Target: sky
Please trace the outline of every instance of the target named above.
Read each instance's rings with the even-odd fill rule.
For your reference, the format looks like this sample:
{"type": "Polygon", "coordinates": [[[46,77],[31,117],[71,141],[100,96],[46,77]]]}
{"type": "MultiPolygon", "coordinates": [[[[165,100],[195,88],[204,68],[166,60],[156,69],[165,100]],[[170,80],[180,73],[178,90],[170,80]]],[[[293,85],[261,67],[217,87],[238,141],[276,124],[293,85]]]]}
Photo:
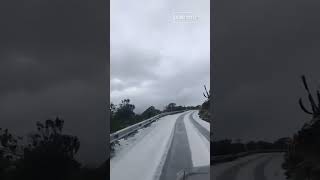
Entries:
{"type": "Polygon", "coordinates": [[[111,67],[110,80],[110,94],[111,102],[118,104],[124,99],[129,98],[136,107],[135,112],[140,113],[149,107],[154,106],[162,111],[166,105],[173,102],[179,105],[201,105],[205,100],[202,94],[205,91],[203,86],[206,85],[210,89],[210,8],[210,0],[204,0],[197,1],[193,0],[184,1],[178,0],[173,1],[169,0],[140,0],[136,1],[120,0],[111,0],[110,35],[110,63],[111,67]],[[175,21],[175,15],[181,15],[181,13],[197,17],[197,19],[191,22],[181,22],[175,21]]]}
{"type": "Polygon", "coordinates": [[[65,0],[39,0],[21,1],[1,0],[0,5],[0,80],[1,84],[0,93],[0,112],[1,116],[0,127],[7,128],[14,134],[24,136],[31,132],[36,130],[36,122],[59,116],[65,120],[65,133],[78,136],[81,144],[78,159],[89,164],[97,164],[106,160],[106,122],[105,107],[107,91],[106,86],[107,82],[106,75],[107,54],[106,47],[107,32],[106,25],[106,5],[104,1],[65,0]]]}
{"type": "Polygon", "coordinates": [[[308,122],[311,117],[303,112],[298,105],[298,99],[302,97],[305,105],[310,108],[300,76],[305,73],[310,85],[314,91],[320,84],[320,73],[319,69],[320,63],[320,25],[317,20],[320,15],[320,2],[311,0],[258,0],[254,1],[248,0],[215,0],[214,5],[214,45],[213,73],[214,83],[213,87],[214,93],[214,133],[217,139],[226,138],[249,140],[267,140],[272,141],[283,136],[291,136],[300,129],[304,122],[308,122]]]}

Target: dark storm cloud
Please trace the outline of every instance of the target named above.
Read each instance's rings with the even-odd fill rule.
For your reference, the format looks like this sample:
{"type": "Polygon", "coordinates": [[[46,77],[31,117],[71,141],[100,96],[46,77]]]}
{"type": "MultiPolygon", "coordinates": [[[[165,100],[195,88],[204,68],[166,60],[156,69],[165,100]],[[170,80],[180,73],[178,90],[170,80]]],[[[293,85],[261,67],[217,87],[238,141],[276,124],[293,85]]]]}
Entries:
{"type": "Polygon", "coordinates": [[[0,98],[1,127],[7,127],[22,136],[30,130],[34,130],[35,122],[59,115],[66,120],[66,132],[79,136],[81,142],[80,159],[92,163],[101,162],[106,159],[105,148],[106,126],[105,113],[106,87],[107,79],[105,78],[107,57],[106,40],[106,1],[89,1],[75,0],[67,1],[59,0],[53,1],[49,0],[15,1],[4,0],[0,2],[0,79],[1,83],[0,98]]]}
{"type": "Polygon", "coordinates": [[[302,124],[310,118],[301,111],[297,103],[298,97],[305,97],[305,93],[301,84],[300,75],[305,73],[315,88],[319,83],[319,73],[318,68],[320,64],[320,26],[318,22],[320,3],[315,1],[268,1],[264,0],[254,1],[241,1],[229,0],[227,1],[215,1],[214,21],[215,41],[214,75],[215,107],[215,129],[217,138],[229,137],[234,138],[273,140],[282,136],[290,136],[300,128],[302,124]]]}

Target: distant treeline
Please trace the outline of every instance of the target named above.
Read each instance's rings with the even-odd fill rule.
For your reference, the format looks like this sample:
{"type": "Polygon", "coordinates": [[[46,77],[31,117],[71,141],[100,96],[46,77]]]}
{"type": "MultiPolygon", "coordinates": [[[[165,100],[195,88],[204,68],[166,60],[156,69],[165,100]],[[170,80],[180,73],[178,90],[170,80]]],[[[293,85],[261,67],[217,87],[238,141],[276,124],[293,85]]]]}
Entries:
{"type": "Polygon", "coordinates": [[[177,106],[176,103],[170,103],[162,110],[157,109],[153,106],[148,107],[147,109],[140,114],[136,114],[134,111],[135,107],[135,105],[130,103],[130,99],[123,99],[119,105],[116,105],[112,103],[110,104],[111,116],[111,124],[110,129],[111,133],[112,133],[119,130],[147,119],[161,113],[174,111],[185,110],[200,109],[200,105],[198,106],[177,106]]]}
{"type": "Polygon", "coordinates": [[[243,143],[239,140],[233,141],[230,139],[221,140],[210,143],[212,151],[211,150],[213,156],[220,155],[227,155],[239,153],[244,152],[260,150],[272,150],[276,149],[280,150],[284,150],[288,149],[290,138],[284,137],[286,138],[281,138],[275,141],[276,142],[256,141],[252,141],[245,143],[243,143]]]}
{"type": "Polygon", "coordinates": [[[0,129],[0,179],[3,180],[60,180],[87,180],[91,179],[100,180],[104,180],[107,176],[107,170],[109,165],[106,160],[99,168],[89,168],[81,164],[74,158],[80,148],[80,142],[76,136],[63,134],[63,129],[64,121],[58,118],[54,120],[47,120],[44,122],[37,122],[36,126],[37,128],[37,132],[30,134],[27,138],[28,145],[22,145],[21,141],[25,137],[17,137],[10,133],[8,129],[0,129]]]}

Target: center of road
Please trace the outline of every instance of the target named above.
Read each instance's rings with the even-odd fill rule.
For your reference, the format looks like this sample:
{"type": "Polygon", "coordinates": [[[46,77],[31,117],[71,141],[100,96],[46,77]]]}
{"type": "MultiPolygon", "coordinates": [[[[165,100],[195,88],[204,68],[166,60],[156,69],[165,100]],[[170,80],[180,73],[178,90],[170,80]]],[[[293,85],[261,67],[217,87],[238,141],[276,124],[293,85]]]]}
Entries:
{"type": "Polygon", "coordinates": [[[186,129],[184,123],[184,116],[187,114],[185,113],[181,115],[180,115],[176,121],[174,131],[173,137],[169,151],[160,177],[160,180],[173,180],[177,178],[177,172],[178,172],[185,169],[191,169],[192,167],[192,161],[190,148],[187,135],[186,129]]]}

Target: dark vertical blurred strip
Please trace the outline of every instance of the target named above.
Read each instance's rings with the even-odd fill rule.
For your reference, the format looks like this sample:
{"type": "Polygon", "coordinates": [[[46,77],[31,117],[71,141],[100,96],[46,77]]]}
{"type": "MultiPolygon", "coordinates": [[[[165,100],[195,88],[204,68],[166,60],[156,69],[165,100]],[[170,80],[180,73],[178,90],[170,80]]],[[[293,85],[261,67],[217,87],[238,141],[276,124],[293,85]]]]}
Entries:
{"type": "MultiPolygon", "coordinates": [[[[215,48],[214,35],[215,37],[214,30],[214,21],[215,17],[214,8],[214,2],[216,1],[210,1],[210,92],[211,96],[210,105],[210,110],[211,114],[210,121],[210,158],[211,156],[212,158],[213,151],[212,146],[213,148],[213,135],[214,129],[213,125],[214,107],[214,100],[216,95],[214,92],[214,79],[216,79],[214,76],[214,58],[215,48]]],[[[212,173],[213,174],[212,162],[211,157],[210,159],[210,179],[213,179],[212,173]]]]}
{"type": "Polygon", "coordinates": [[[110,138],[110,107],[109,109],[110,103],[110,60],[110,1],[105,1],[107,2],[106,11],[106,50],[107,54],[106,65],[106,82],[107,86],[106,97],[106,121],[107,122],[106,129],[106,137],[107,145],[106,150],[108,159],[107,162],[107,179],[110,179],[110,142],[109,144],[110,138]]]}

